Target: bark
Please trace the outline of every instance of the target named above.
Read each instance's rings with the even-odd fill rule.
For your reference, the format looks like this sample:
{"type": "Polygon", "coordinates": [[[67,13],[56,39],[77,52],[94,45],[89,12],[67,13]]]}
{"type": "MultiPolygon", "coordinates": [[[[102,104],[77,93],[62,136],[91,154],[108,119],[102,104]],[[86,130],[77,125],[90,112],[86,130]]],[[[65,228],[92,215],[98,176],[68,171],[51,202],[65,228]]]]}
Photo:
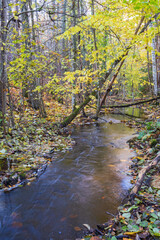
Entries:
{"type": "Polygon", "coordinates": [[[152,85],[151,82],[151,78],[150,74],[151,76],[150,71],[150,59],[149,52],[147,49],[147,65],[148,77],[150,89],[150,91],[153,97],[152,85]]]}
{"type": "MultiPolygon", "coordinates": [[[[158,94],[160,94],[160,57],[158,54],[157,57],[157,80],[158,90],[158,94]]],[[[160,33],[158,33],[157,38],[157,44],[156,48],[158,53],[160,53],[160,33]]],[[[160,21],[158,21],[159,22],[160,24],[160,21]]]]}
{"type": "MultiPolygon", "coordinates": [[[[94,64],[94,70],[97,70],[98,68],[98,52],[97,41],[96,34],[96,30],[97,29],[93,28],[92,29],[94,44],[94,49],[96,52],[96,62],[94,64]]],[[[98,118],[99,109],[100,103],[100,92],[99,85],[99,81],[97,78],[97,105],[96,118],[98,118]]],[[[95,15],[94,4],[94,0],[92,0],[91,5],[91,14],[94,15],[95,15]]]]}
{"type": "MultiPolygon", "coordinates": [[[[62,35],[66,30],[66,16],[67,4],[67,0],[64,0],[63,7],[63,12],[64,12],[63,16],[62,31],[62,35]]],[[[64,57],[66,55],[65,50],[65,40],[63,37],[62,44],[62,48],[64,52],[63,53],[64,57]]]]}
{"type": "Polygon", "coordinates": [[[7,62],[6,49],[6,39],[7,35],[6,32],[7,14],[7,5],[6,0],[2,0],[1,5],[1,42],[0,46],[1,48],[1,57],[0,74],[0,125],[4,126],[3,127],[4,134],[6,134],[5,121],[6,103],[6,89],[7,75],[6,66],[7,62]]]}
{"type": "Polygon", "coordinates": [[[133,197],[137,194],[140,189],[143,182],[145,176],[148,171],[149,171],[159,163],[160,159],[160,154],[158,154],[156,158],[153,159],[151,163],[147,166],[144,167],[139,173],[137,181],[135,185],[131,191],[130,196],[132,197],[133,195],[133,197]]]}
{"type": "Polygon", "coordinates": [[[61,128],[64,128],[65,127],[72,122],[72,121],[80,112],[90,101],[91,99],[89,95],[82,104],[77,108],[66,118],[64,120],[60,125],[61,128]]]}
{"type": "MultiPolygon", "coordinates": [[[[42,117],[46,117],[47,114],[46,113],[44,106],[42,95],[42,93],[39,93],[37,90],[35,93],[34,89],[38,86],[40,85],[40,79],[38,78],[34,78],[31,82],[29,88],[30,88],[29,95],[29,101],[34,109],[39,109],[40,116],[42,117]]],[[[29,0],[29,7],[31,12],[31,16],[32,32],[32,38],[35,43],[36,41],[35,24],[34,17],[34,13],[32,7],[32,0],[29,0]]],[[[35,53],[37,52],[36,47],[35,45],[34,48],[35,53]]],[[[34,55],[33,54],[32,59],[36,59],[34,55]]],[[[39,47],[39,43],[38,46],[39,50],[40,49],[39,47]]]]}
{"type": "Polygon", "coordinates": [[[155,97],[157,98],[154,98],[142,101],[132,103],[121,105],[116,105],[106,106],[102,106],[102,108],[123,108],[132,106],[137,105],[139,105],[145,103],[154,101],[160,99],[160,97],[155,97]]]}
{"type": "MultiPolygon", "coordinates": [[[[155,36],[152,40],[151,47],[152,45],[152,53],[151,51],[152,57],[152,73],[153,79],[154,89],[154,93],[157,97],[158,92],[157,81],[157,66],[156,59],[156,55],[155,50],[156,52],[156,47],[155,36]]],[[[152,28],[152,23],[150,25],[152,28]]]]}
{"type": "Polygon", "coordinates": [[[149,43],[148,36],[146,33],[147,44],[146,42],[147,47],[146,51],[147,49],[147,66],[148,78],[149,84],[150,92],[153,98],[152,82],[151,67],[150,54],[148,49],[149,47],[149,43]]]}
{"type": "MultiPolygon", "coordinates": [[[[72,42],[73,40],[73,60],[72,67],[73,71],[76,71],[77,67],[76,65],[77,63],[77,47],[76,36],[74,33],[73,37],[72,42]]],[[[76,5],[75,7],[76,1],[74,0],[72,2],[72,7],[73,21],[72,25],[75,26],[76,26],[76,5]]],[[[73,92],[72,97],[72,112],[74,112],[76,103],[76,96],[73,92]]],[[[75,88],[76,80],[74,80],[73,86],[73,90],[75,88]]]]}
{"type": "MultiPolygon", "coordinates": [[[[29,6],[31,13],[31,18],[32,32],[32,37],[33,41],[36,41],[36,37],[35,28],[34,13],[32,7],[32,0],[29,0],[29,6]]],[[[34,47],[36,48],[35,45],[34,47]]]]}

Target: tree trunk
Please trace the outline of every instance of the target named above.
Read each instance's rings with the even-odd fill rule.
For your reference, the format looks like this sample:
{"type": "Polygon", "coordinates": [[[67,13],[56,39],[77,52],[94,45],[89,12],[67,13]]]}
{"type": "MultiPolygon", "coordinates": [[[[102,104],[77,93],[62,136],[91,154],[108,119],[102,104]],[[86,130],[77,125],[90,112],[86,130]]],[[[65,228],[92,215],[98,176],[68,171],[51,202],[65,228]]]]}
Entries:
{"type": "MultiPolygon", "coordinates": [[[[96,33],[96,29],[94,28],[92,28],[93,37],[94,45],[94,49],[96,52],[96,62],[94,64],[94,70],[96,71],[98,68],[98,51],[97,42],[96,33]]],[[[98,118],[99,109],[100,103],[100,92],[99,85],[99,81],[97,78],[97,107],[96,114],[96,118],[98,118]]],[[[94,4],[94,0],[92,0],[91,5],[91,11],[92,17],[95,13],[94,4]]]]}
{"type": "MultiPolygon", "coordinates": [[[[152,45],[152,53],[151,51],[152,55],[152,73],[153,79],[154,89],[154,93],[157,97],[158,92],[157,81],[157,66],[156,59],[156,55],[155,50],[156,52],[156,47],[155,36],[152,40],[151,47],[152,45]]],[[[152,24],[149,25],[152,27],[152,24]]]]}
{"type": "MultiPolygon", "coordinates": [[[[158,94],[160,94],[160,57],[158,54],[157,56],[157,80],[158,94]]],[[[158,33],[157,38],[157,47],[156,48],[158,53],[160,53],[160,33],[158,33]]]]}
{"type": "Polygon", "coordinates": [[[72,121],[80,112],[90,101],[91,99],[89,95],[82,104],[77,108],[66,118],[64,120],[60,125],[61,128],[63,128],[70,124],[72,121]]]}
{"type": "MultiPolygon", "coordinates": [[[[77,42],[76,35],[74,34],[72,39],[73,47],[73,60],[72,67],[73,71],[76,71],[77,67],[77,42]]],[[[76,26],[76,1],[74,0],[72,0],[72,7],[73,21],[72,25],[75,26],[76,26]]],[[[74,92],[72,95],[72,111],[73,113],[76,105],[76,96],[74,92]]],[[[74,90],[76,84],[76,80],[74,80],[73,87],[74,90]]]]}
{"type": "Polygon", "coordinates": [[[6,0],[2,0],[1,5],[1,45],[1,57],[0,74],[0,125],[4,127],[3,128],[4,134],[6,134],[5,120],[6,104],[6,89],[7,75],[6,66],[7,62],[6,49],[6,40],[7,34],[6,30],[7,18],[7,4],[6,0]]]}

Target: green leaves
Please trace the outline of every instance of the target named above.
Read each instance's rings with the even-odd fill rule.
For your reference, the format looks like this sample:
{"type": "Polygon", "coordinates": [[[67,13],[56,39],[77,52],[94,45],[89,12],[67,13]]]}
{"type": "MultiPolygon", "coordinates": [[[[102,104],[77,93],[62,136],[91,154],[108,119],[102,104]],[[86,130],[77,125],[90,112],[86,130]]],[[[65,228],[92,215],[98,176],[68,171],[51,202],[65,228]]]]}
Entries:
{"type": "Polygon", "coordinates": [[[149,214],[155,219],[158,219],[158,215],[157,214],[153,212],[154,213],[149,214]]]}
{"type": "Polygon", "coordinates": [[[146,132],[147,131],[141,131],[138,136],[138,138],[139,140],[143,138],[145,136],[146,132]]]}
{"type": "Polygon", "coordinates": [[[131,217],[131,213],[124,213],[123,212],[122,217],[127,218],[127,219],[131,217]]]}
{"type": "Polygon", "coordinates": [[[140,222],[140,224],[139,225],[143,227],[147,227],[149,223],[147,223],[149,222],[145,220],[145,221],[140,222]]]}
{"type": "Polygon", "coordinates": [[[149,231],[153,237],[154,236],[160,237],[160,230],[159,229],[154,227],[153,229],[150,225],[149,231]]]}

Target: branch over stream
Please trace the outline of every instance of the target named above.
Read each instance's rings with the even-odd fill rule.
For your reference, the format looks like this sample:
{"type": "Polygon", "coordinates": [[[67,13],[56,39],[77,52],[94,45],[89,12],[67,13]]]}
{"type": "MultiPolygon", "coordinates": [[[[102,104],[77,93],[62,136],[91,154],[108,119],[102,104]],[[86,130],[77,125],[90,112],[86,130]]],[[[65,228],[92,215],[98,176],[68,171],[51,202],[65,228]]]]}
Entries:
{"type": "Polygon", "coordinates": [[[114,105],[102,106],[102,108],[121,108],[128,107],[136,105],[138,105],[149,102],[153,102],[152,101],[160,99],[160,96],[158,97],[146,100],[136,102],[127,104],[119,105],[114,105]]]}

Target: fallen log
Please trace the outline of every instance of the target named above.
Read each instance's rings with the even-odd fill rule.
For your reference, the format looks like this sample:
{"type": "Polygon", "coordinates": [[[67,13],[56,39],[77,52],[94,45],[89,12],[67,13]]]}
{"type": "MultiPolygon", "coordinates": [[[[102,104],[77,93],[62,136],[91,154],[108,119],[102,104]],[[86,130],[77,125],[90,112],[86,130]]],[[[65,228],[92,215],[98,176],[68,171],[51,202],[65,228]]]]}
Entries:
{"type": "Polygon", "coordinates": [[[152,102],[152,101],[160,99],[160,96],[158,96],[158,97],[146,100],[136,102],[127,104],[119,105],[114,105],[102,106],[102,108],[123,108],[132,106],[137,105],[144,104],[142,103],[152,102]]]}
{"type": "Polygon", "coordinates": [[[64,120],[60,125],[61,128],[64,128],[65,127],[72,122],[72,121],[80,112],[86,105],[90,102],[91,98],[89,95],[82,104],[77,108],[66,118],[64,120]]]}
{"type": "Polygon", "coordinates": [[[147,172],[157,165],[159,163],[160,159],[160,152],[152,161],[149,165],[145,166],[139,173],[137,181],[135,185],[131,191],[130,193],[130,197],[133,198],[134,198],[140,189],[143,182],[145,176],[147,172]]]}

